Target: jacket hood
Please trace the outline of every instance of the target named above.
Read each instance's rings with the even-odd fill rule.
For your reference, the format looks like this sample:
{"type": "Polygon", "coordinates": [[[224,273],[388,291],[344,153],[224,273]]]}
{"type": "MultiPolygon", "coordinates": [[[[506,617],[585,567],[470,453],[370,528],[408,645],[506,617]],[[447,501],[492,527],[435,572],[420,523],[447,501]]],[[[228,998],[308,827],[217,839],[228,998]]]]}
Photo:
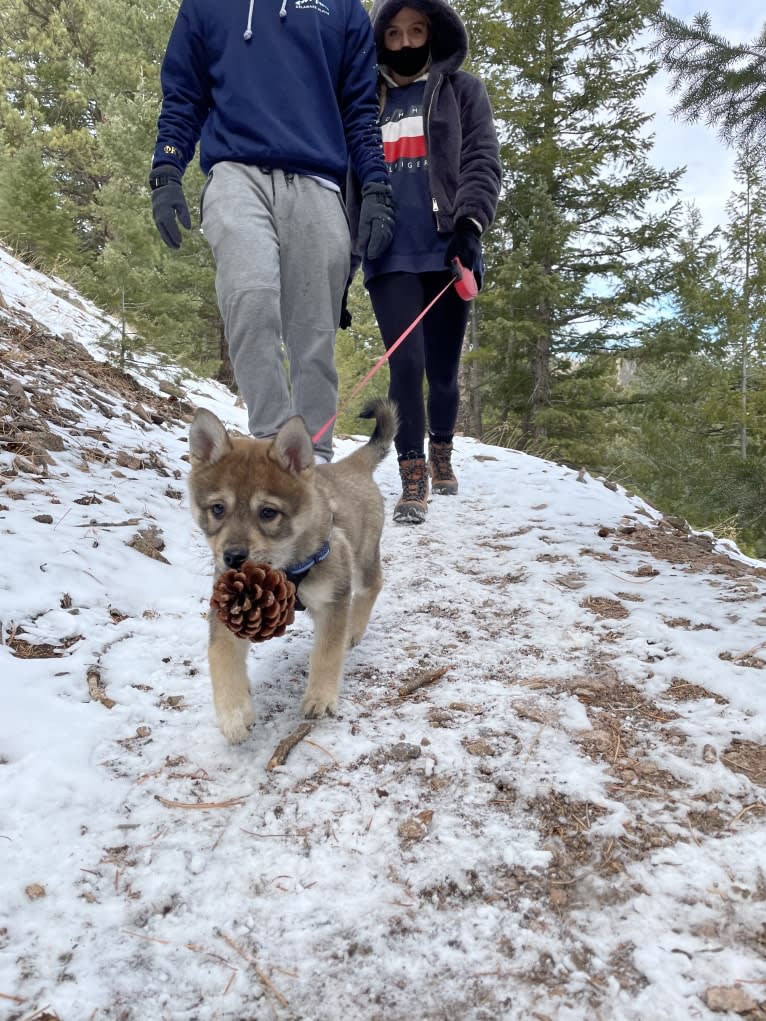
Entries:
{"type": "Polygon", "coordinates": [[[377,51],[379,58],[385,48],[383,37],[384,29],[402,8],[409,7],[422,12],[430,19],[430,29],[431,58],[435,69],[448,74],[459,69],[468,54],[468,38],[466,29],[459,15],[445,0],[374,0],[370,16],[374,33],[377,51]]]}

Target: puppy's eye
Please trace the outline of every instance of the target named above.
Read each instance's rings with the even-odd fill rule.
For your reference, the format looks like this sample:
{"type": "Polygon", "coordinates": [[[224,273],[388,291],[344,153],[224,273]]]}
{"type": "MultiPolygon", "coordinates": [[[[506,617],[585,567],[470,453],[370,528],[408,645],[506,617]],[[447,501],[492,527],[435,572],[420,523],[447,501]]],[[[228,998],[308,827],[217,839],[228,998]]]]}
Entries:
{"type": "Polygon", "coordinates": [[[209,506],[209,511],[213,518],[219,520],[223,518],[225,514],[226,510],[224,503],[216,503],[209,506]]]}
{"type": "Polygon", "coordinates": [[[272,521],[277,517],[279,512],[275,508],[269,507],[262,507],[259,512],[260,518],[265,521],[272,521]]]}

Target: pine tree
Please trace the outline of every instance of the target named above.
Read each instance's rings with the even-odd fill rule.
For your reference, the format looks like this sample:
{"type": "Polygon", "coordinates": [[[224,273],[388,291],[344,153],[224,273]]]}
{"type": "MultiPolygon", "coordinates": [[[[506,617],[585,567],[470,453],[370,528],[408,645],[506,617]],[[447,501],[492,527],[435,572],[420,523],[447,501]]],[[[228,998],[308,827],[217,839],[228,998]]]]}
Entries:
{"type": "Polygon", "coordinates": [[[519,446],[538,452],[581,460],[592,453],[614,393],[614,360],[604,355],[635,344],[634,325],[663,287],[663,253],[674,245],[676,211],[671,201],[681,172],[657,170],[649,163],[652,141],[638,102],[656,68],[638,49],[637,38],[657,12],[655,0],[596,0],[585,7],[571,0],[499,0],[490,6],[464,5],[477,58],[475,66],[488,83],[501,131],[506,188],[487,250],[490,272],[481,311],[481,356],[485,371],[485,413],[490,435],[514,436],[519,446]]]}
{"type": "MultiPolygon", "coordinates": [[[[78,0],[54,0],[42,6],[27,0],[6,0],[0,18],[0,132],[4,186],[0,207],[0,236],[42,261],[48,269],[65,265],[62,274],[108,311],[127,316],[132,330],[200,371],[214,371],[220,360],[220,325],[214,293],[212,257],[198,230],[188,233],[181,253],[168,252],[154,228],[147,180],[160,104],[159,66],[177,9],[177,0],[100,0],[97,5],[78,0]]],[[[193,215],[203,176],[195,165],[186,174],[187,196],[193,215]]]]}
{"type": "MultiPolygon", "coordinates": [[[[103,241],[92,265],[92,294],[110,310],[124,298],[132,324],[159,349],[200,371],[215,373],[219,362],[219,319],[214,289],[214,268],[208,245],[197,229],[185,233],[181,251],[171,251],[162,243],[153,222],[147,181],[161,100],[159,68],[176,11],[175,3],[162,2],[102,0],[91,16],[101,47],[94,63],[90,86],[102,112],[98,138],[105,178],[92,204],[92,216],[103,241]]],[[[198,196],[205,181],[195,160],[185,173],[184,186],[193,221],[198,221],[198,196]]]]}
{"type": "Polygon", "coordinates": [[[349,328],[338,332],[336,344],[336,361],[339,379],[339,394],[338,398],[339,416],[335,431],[362,434],[371,432],[373,424],[357,418],[362,407],[369,399],[387,394],[389,379],[388,365],[385,361],[355,398],[350,398],[353,391],[381,357],[385,350],[373,312],[359,272],[355,278],[349,293],[348,306],[352,316],[352,322],[349,328]]]}
{"type": "Polygon", "coordinates": [[[739,455],[744,462],[748,456],[751,410],[750,392],[756,374],[763,368],[763,357],[766,338],[766,181],[761,158],[756,149],[748,148],[738,158],[735,168],[735,177],[740,189],[733,194],[728,204],[729,226],[725,232],[727,279],[732,296],[733,310],[729,324],[729,344],[730,358],[738,377],[739,411],[737,426],[739,455]]]}
{"type": "Polygon", "coordinates": [[[681,96],[674,109],[674,114],[691,122],[702,120],[712,126],[717,126],[724,141],[731,144],[763,145],[766,141],[766,23],[757,38],[747,44],[734,44],[712,31],[709,13],[698,13],[690,24],[662,12],[655,21],[659,36],[655,49],[671,76],[672,92],[680,92],[681,96]]]}
{"type": "Polygon", "coordinates": [[[686,517],[695,525],[735,539],[744,549],[760,557],[766,553],[766,374],[763,357],[766,338],[766,223],[764,219],[764,181],[758,162],[747,158],[737,163],[738,188],[728,203],[729,224],[706,235],[701,231],[701,213],[692,206],[679,245],[679,256],[669,269],[669,291],[674,304],[645,331],[645,342],[636,359],[619,428],[612,439],[608,458],[620,467],[621,477],[662,509],[686,517]]]}
{"type": "Polygon", "coordinates": [[[0,178],[3,183],[0,189],[0,239],[14,251],[19,258],[62,275],[72,271],[72,266],[77,260],[77,247],[71,231],[71,219],[58,203],[55,184],[34,139],[27,139],[22,146],[13,153],[0,155],[0,178]]]}
{"type": "Polygon", "coordinates": [[[91,251],[98,242],[88,215],[89,204],[102,179],[96,136],[101,113],[90,92],[89,80],[98,46],[88,5],[84,0],[52,0],[50,4],[36,5],[27,0],[6,0],[0,22],[0,79],[5,87],[0,92],[0,135],[7,155],[11,157],[37,150],[43,169],[50,180],[58,211],[70,219],[71,229],[81,252],[91,251]]]}

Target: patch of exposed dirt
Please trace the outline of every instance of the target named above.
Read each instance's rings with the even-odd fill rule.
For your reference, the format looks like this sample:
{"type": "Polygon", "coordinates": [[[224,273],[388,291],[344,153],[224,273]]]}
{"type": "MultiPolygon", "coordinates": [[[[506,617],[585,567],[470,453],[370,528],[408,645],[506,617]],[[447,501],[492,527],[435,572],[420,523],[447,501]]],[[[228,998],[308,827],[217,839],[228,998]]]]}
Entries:
{"type": "MultiPolygon", "coordinates": [[[[11,466],[4,469],[2,482],[20,474],[46,476],[49,465],[56,463],[55,455],[68,448],[78,450],[86,472],[88,461],[110,462],[135,469],[147,468],[169,475],[154,450],[109,451],[106,436],[99,430],[80,428],[86,412],[96,411],[106,419],[125,416],[140,423],[158,425],[188,422],[194,409],[176,396],[155,393],[139,383],[130,375],[105,362],[96,361],[80,343],[46,332],[28,316],[18,312],[19,323],[3,323],[4,357],[0,381],[0,449],[15,455],[11,466]],[[63,394],[68,395],[76,407],[66,406],[59,398],[63,394]]],[[[83,502],[96,502],[88,495],[83,502]]]]}
{"type": "Polygon", "coordinates": [[[746,775],[751,781],[759,786],[766,787],[766,746],[751,741],[734,739],[728,747],[721,755],[721,762],[733,771],[746,775]]]}
{"type": "Polygon", "coordinates": [[[629,615],[629,611],[618,601],[610,598],[602,597],[588,597],[579,604],[584,608],[589,610],[601,618],[616,619],[626,619],[629,615]]]}
{"type": "Polygon", "coordinates": [[[674,677],[669,688],[663,693],[662,697],[681,702],[708,699],[712,699],[716,704],[723,705],[728,704],[728,700],[718,694],[711,692],[699,685],[683,680],[682,678],[674,677]]]}
{"type": "Polygon", "coordinates": [[[735,560],[715,550],[713,537],[705,534],[693,534],[686,522],[666,518],[651,527],[638,524],[630,524],[619,529],[616,539],[636,549],[649,553],[656,559],[679,566],[684,565],[688,571],[708,571],[730,578],[766,578],[766,569],[735,560]]]}

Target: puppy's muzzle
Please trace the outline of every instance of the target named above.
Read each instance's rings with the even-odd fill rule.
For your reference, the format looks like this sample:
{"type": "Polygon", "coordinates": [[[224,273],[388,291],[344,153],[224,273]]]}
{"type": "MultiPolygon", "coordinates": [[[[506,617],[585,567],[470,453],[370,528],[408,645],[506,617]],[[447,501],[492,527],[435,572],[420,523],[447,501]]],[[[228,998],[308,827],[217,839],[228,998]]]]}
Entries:
{"type": "Polygon", "coordinates": [[[233,546],[224,550],[223,557],[224,564],[228,568],[239,569],[248,557],[248,548],[244,546],[233,546]]]}

